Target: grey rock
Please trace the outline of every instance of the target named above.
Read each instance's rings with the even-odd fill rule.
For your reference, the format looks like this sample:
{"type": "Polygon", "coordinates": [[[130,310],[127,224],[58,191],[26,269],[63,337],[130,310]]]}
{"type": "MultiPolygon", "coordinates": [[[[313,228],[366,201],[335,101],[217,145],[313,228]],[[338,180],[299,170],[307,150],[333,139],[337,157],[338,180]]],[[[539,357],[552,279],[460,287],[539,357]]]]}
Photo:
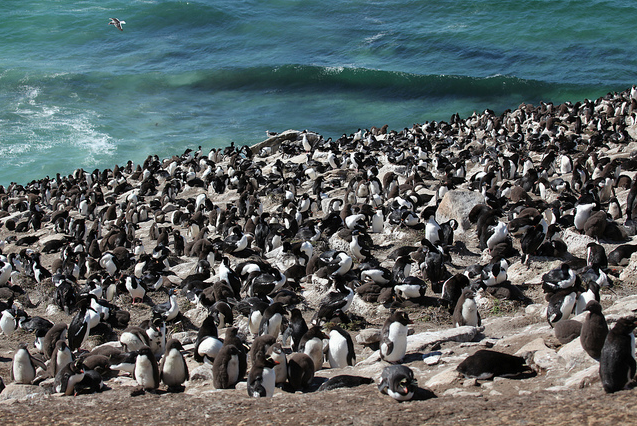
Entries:
{"type": "Polygon", "coordinates": [[[483,195],[481,193],[467,190],[453,190],[446,193],[440,203],[436,211],[436,220],[440,223],[446,222],[451,219],[455,219],[458,223],[458,231],[463,231],[468,230],[471,226],[468,217],[471,210],[474,206],[485,202],[483,195]]]}
{"type": "Polygon", "coordinates": [[[204,363],[190,372],[190,381],[213,380],[213,376],[212,365],[204,363]]]}
{"type": "Polygon", "coordinates": [[[0,395],[0,401],[11,399],[31,399],[41,397],[45,395],[49,394],[45,388],[40,386],[23,384],[9,383],[5,388],[0,395]]]}

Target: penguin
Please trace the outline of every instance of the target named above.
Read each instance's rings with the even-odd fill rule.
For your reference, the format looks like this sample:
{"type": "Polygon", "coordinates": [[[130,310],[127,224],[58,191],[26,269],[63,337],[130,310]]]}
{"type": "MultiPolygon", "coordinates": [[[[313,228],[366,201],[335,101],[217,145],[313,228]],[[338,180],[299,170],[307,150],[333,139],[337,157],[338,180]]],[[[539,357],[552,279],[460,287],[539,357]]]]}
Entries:
{"type": "Polygon", "coordinates": [[[455,327],[459,327],[467,325],[472,326],[481,326],[481,319],[475,299],[475,293],[469,288],[465,288],[456,305],[453,315],[453,319],[455,327]]]}
{"type": "Polygon", "coordinates": [[[571,288],[576,284],[577,276],[567,263],[563,263],[560,267],[552,270],[546,273],[542,276],[542,287],[546,294],[561,289],[567,289],[571,288]]]}
{"type": "Polygon", "coordinates": [[[154,392],[159,387],[160,381],[159,367],[155,355],[149,346],[144,346],[139,349],[135,364],[134,373],[133,375],[136,381],[142,390],[154,392]]]}
{"type": "Polygon", "coordinates": [[[603,346],[609,331],[605,318],[602,312],[602,308],[599,302],[595,300],[592,300],[587,303],[585,310],[589,312],[589,313],[582,325],[580,333],[580,340],[582,347],[593,359],[598,360],[600,359],[603,346]]]}
{"type": "Polygon", "coordinates": [[[288,361],[288,383],[292,390],[296,391],[308,388],[311,384],[314,378],[314,362],[310,356],[304,353],[298,352],[292,355],[288,361]]]}
{"type": "Polygon", "coordinates": [[[577,301],[577,292],[570,288],[559,290],[552,294],[548,297],[547,320],[551,328],[557,322],[569,319],[573,311],[577,301]]]}
{"type": "Polygon", "coordinates": [[[28,350],[26,343],[20,343],[14,355],[11,366],[10,377],[13,382],[20,384],[31,384],[36,376],[36,368],[39,367],[43,369],[47,369],[44,363],[31,355],[28,350]]]}
{"type": "Polygon", "coordinates": [[[348,388],[357,387],[362,385],[375,383],[373,379],[368,377],[355,376],[351,375],[339,375],[333,377],[322,383],[317,392],[327,391],[342,388],[348,388]]]}
{"type": "Polygon", "coordinates": [[[266,352],[266,355],[272,358],[276,363],[274,367],[275,375],[275,379],[276,385],[282,385],[286,383],[287,379],[287,360],[286,355],[280,343],[276,343],[271,345],[266,352]]]}
{"type": "Polygon", "coordinates": [[[353,341],[350,334],[348,332],[337,325],[333,325],[330,330],[329,334],[328,351],[328,361],[330,365],[330,368],[343,368],[355,365],[356,358],[353,341]]]}
{"type": "Polygon", "coordinates": [[[287,313],[281,302],[275,302],[266,308],[263,314],[259,328],[259,334],[260,336],[268,334],[276,338],[278,337],[284,317],[287,313]]]}
{"type": "Polygon", "coordinates": [[[400,311],[394,311],[385,322],[382,328],[381,334],[380,355],[382,360],[392,363],[400,362],[406,353],[408,329],[408,325],[413,323],[408,317],[407,313],[400,311]]]}
{"type": "Polygon", "coordinates": [[[503,258],[499,260],[495,259],[494,261],[482,268],[481,272],[481,276],[483,284],[488,287],[497,285],[502,283],[507,280],[507,273],[509,265],[508,264],[507,259],[503,258]]]}
{"type": "Polygon", "coordinates": [[[134,276],[127,275],[127,276],[122,277],[124,280],[126,289],[127,289],[132,299],[133,306],[139,298],[140,303],[146,294],[146,290],[140,280],[139,280],[134,276]]]}
{"type": "Polygon", "coordinates": [[[150,342],[149,338],[146,332],[142,327],[132,326],[125,329],[121,335],[119,340],[122,346],[125,350],[129,352],[133,351],[137,351],[144,346],[149,346],[150,342]]]}
{"type": "Polygon", "coordinates": [[[422,279],[412,276],[408,276],[401,282],[400,282],[394,286],[394,290],[397,296],[403,299],[416,299],[426,295],[427,285],[422,279]]]}
{"type": "Polygon", "coordinates": [[[247,390],[248,396],[255,397],[272,397],[273,395],[276,382],[276,374],[273,368],[279,363],[262,352],[257,352],[255,359],[247,378],[247,390]]]}
{"type": "Polygon", "coordinates": [[[608,261],[607,256],[605,250],[603,246],[594,242],[592,242],[587,245],[587,255],[586,259],[588,268],[600,268],[604,269],[608,267],[608,261]]]}
{"type": "Polygon", "coordinates": [[[89,394],[93,393],[100,392],[106,388],[103,382],[102,377],[99,372],[87,368],[85,368],[83,378],[79,382],[74,385],[74,395],[85,394],[89,394]]]}
{"type": "Polygon", "coordinates": [[[299,352],[304,353],[311,357],[314,363],[313,372],[320,370],[323,364],[323,340],[328,338],[322,331],[320,326],[316,325],[310,328],[301,339],[299,346],[299,352]]]}
{"type": "Polygon", "coordinates": [[[160,316],[165,322],[169,322],[176,318],[180,312],[176,294],[175,289],[172,288],[168,290],[169,301],[153,306],[152,311],[154,316],[160,316]]]}
{"type": "Polygon", "coordinates": [[[613,393],[623,389],[635,376],[637,366],[634,356],[635,347],[633,331],[637,325],[637,319],[634,317],[622,317],[617,322],[613,328],[609,331],[601,351],[599,372],[603,387],[606,393],[613,393]]]}
{"type": "Polygon", "coordinates": [[[246,357],[244,352],[236,346],[232,344],[226,344],[224,341],[224,345],[215,358],[213,365],[213,383],[216,389],[229,389],[234,388],[237,383],[242,380],[245,375],[247,367],[246,357]]]}
{"type": "Polygon", "coordinates": [[[45,360],[49,360],[51,357],[56,346],[58,340],[66,340],[68,328],[67,324],[63,323],[58,323],[49,329],[42,340],[42,352],[45,360]]]}
{"type": "Polygon", "coordinates": [[[413,372],[409,367],[402,365],[391,365],[384,368],[381,374],[381,378],[379,383],[378,388],[381,393],[386,394],[398,401],[404,401],[411,400],[418,387],[416,379],[413,372]]]}
{"type": "Polygon", "coordinates": [[[582,323],[576,320],[568,320],[560,321],[554,325],[554,333],[556,338],[564,345],[572,341],[580,336],[582,327],[582,323]]]}
{"type": "Polygon", "coordinates": [[[74,360],[72,353],[65,341],[60,340],[56,343],[56,347],[53,353],[47,369],[50,377],[55,377],[58,372],[68,364],[74,360]]]}
{"type": "Polygon", "coordinates": [[[76,304],[79,310],[71,321],[68,328],[68,344],[71,351],[75,351],[80,348],[89,335],[90,329],[89,323],[87,319],[88,303],[87,299],[82,299],[76,304]]]}
{"type": "Polygon", "coordinates": [[[81,359],[76,359],[76,360],[68,364],[57,373],[54,380],[54,390],[58,393],[63,393],[67,396],[73,395],[75,392],[75,386],[83,380],[85,375],[84,365],[81,359]]]}
{"type": "Polygon", "coordinates": [[[199,329],[195,343],[193,358],[198,362],[206,362],[212,364],[214,359],[222,348],[223,342],[218,337],[218,331],[216,325],[214,315],[208,315],[199,329]]]}
{"type": "Polygon", "coordinates": [[[249,354],[250,362],[253,363],[255,362],[256,354],[260,352],[265,354],[272,345],[276,343],[276,338],[270,335],[259,336],[255,338],[250,348],[249,354]]]}
{"type": "Polygon", "coordinates": [[[290,318],[288,328],[291,339],[291,347],[293,352],[297,352],[302,338],[308,330],[308,327],[306,322],[302,315],[301,311],[297,308],[295,308],[290,311],[290,318]]]}
{"type": "Polygon", "coordinates": [[[166,349],[159,366],[159,372],[161,381],[168,387],[168,391],[170,392],[183,389],[182,384],[190,378],[187,364],[182,353],[183,347],[181,343],[176,339],[170,339],[166,344],[166,349]]]}
{"type": "Polygon", "coordinates": [[[5,309],[2,313],[0,319],[0,331],[6,336],[10,336],[18,327],[19,323],[15,309],[11,308],[12,309],[5,309]]]}
{"type": "Polygon", "coordinates": [[[496,376],[515,376],[522,373],[530,372],[530,368],[526,366],[524,358],[491,350],[480,350],[463,360],[457,367],[457,371],[467,378],[475,378],[481,380],[490,379],[496,376]]]}

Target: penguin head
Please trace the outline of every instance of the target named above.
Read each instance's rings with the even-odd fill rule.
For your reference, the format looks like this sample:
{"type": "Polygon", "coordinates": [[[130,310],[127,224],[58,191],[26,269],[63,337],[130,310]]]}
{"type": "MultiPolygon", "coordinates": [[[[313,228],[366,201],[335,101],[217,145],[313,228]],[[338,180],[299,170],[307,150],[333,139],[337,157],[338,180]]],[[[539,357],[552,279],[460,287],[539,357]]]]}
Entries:
{"type": "Polygon", "coordinates": [[[413,324],[413,321],[410,320],[407,313],[403,311],[395,311],[390,315],[390,319],[394,322],[398,322],[405,326],[409,324],[413,324]]]}
{"type": "Polygon", "coordinates": [[[179,340],[173,338],[169,340],[166,344],[166,353],[170,352],[172,349],[183,350],[183,346],[179,340]]]}
{"type": "Polygon", "coordinates": [[[592,313],[601,314],[602,312],[602,307],[600,303],[598,301],[594,300],[590,300],[587,304],[584,310],[592,313]]]}

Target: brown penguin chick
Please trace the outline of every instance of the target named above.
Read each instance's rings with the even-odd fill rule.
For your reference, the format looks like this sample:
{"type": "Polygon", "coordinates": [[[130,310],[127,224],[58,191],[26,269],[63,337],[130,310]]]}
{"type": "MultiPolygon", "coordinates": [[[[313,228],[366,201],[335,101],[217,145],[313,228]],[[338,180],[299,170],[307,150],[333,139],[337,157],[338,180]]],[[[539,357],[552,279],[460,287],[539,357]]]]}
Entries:
{"type": "Polygon", "coordinates": [[[276,339],[274,336],[266,335],[259,336],[255,338],[251,346],[249,353],[250,360],[252,364],[255,362],[256,357],[259,352],[266,353],[271,346],[276,343],[276,339]]]}
{"type": "Polygon", "coordinates": [[[607,221],[607,213],[602,210],[590,214],[584,225],[584,231],[587,236],[598,239],[603,236],[606,229],[607,221]]]}
{"type": "Polygon", "coordinates": [[[454,326],[459,327],[467,325],[472,326],[481,326],[481,318],[475,300],[475,294],[470,288],[465,288],[462,293],[458,301],[454,310],[453,316],[454,326]]]}
{"type": "Polygon", "coordinates": [[[580,341],[583,349],[594,359],[599,360],[603,346],[609,331],[600,303],[595,300],[592,300],[587,303],[585,310],[590,312],[582,325],[580,336],[580,341]]]}
{"type": "Polygon", "coordinates": [[[216,389],[229,389],[234,388],[236,384],[244,378],[247,368],[246,355],[234,345],[227,345],[224,341],[224,345],[215,358],[213,365],[213,383],[216,389]]]}
{"type": "Polygon", "coordinates": [[[42,344],[42,349],[45,360],[49,360],[55,349],[58,340],[66,340],[68,328],[67,324],[63,323],[59,323],[54,325],[46,334],[43,339],[42,344]]]}
{"type": "Polygon", "coordinates": [[[314,378],[314,363],[311,357],[304,353],[298,352],[293,354],[287,362],[288,368],[288,382],[291,388],[295,391],[304,389],[310,386],[314,378]]]}
{"type": "Polygon", "coordinates": [[[568,343],[580,336],[582,327],[582,323],[576,320],[568,319],[569,320],[560,321],[555,324],[554,328],[554,332],[555,336],[563,345],[568,343]]]}

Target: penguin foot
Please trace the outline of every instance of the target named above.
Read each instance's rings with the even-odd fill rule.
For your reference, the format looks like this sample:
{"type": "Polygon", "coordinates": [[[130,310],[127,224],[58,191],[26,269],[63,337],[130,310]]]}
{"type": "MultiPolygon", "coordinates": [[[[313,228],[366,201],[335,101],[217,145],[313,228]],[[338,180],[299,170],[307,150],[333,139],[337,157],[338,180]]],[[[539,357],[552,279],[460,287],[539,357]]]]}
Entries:
{"type": "Polygon", "coordinates": [[[140,386],[138,387],[137,387],[133,390],[132,390],[130,394],[132,398],[133,397],[143,395],[147,392],[143,389],[144,388],[140,386]]]}

